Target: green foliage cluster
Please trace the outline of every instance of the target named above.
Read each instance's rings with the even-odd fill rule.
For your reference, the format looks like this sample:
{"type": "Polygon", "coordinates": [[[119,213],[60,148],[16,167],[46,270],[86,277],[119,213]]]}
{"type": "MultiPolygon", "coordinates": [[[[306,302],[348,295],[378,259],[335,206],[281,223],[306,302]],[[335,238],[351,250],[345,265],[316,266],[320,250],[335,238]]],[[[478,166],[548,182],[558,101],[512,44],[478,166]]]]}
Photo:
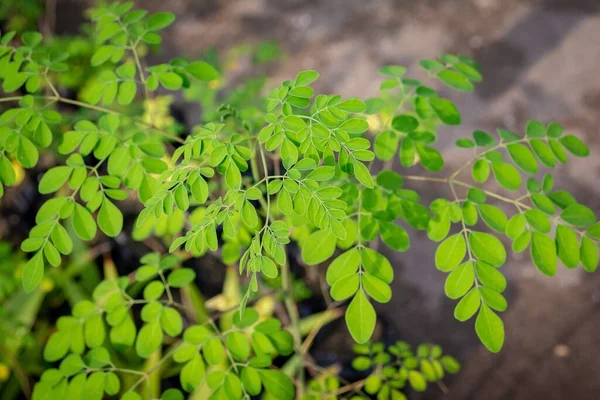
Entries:
{"type": "MultiPolygon", "coordinates": [[[[392,299],[393,266],[377,245],[380,241],[390,249],[402,253],[410,248],[410,230],[422,230],[437,246],[434,266],[447,274],[445,294],[458,302],[453,315],[462,322],[476,316],[475,331],[489,351],[499,352],[504,342],[504,325],[498,314],[508,308],[503,293],[508,282],[499,269],[506,261],[505,235],[516,253],[529,249],[532,262],[544,275],[555,275],[558,263],[594,272],[599,262],[600,225],[593,212],[566,191],[555,189],[552,174],[535,179],[539,171],[590,154],[585,144],[556,123],[528,122],[523,136],[500,128],[495,136],[479,130],[455,144],[473,152],[473,159],[444,177],[403,173],[417,166],[433,173],[444,172],[444,159],[435,146],[440,127],[461,124],[461,115],[455,104],[433,88],[438,86],[469,93],[482,78],[478,64],[465,56],[446,55],[419,63],[427,79],[407,78],[405,66],[382,66],[381,95],[366,100],[314,93],[317,71],[303,71],[262,96],[264,79],[246,87],[249,97],[231,93],[226,104],[217,105],[218,92],[209,86],[222,79],[219,70],[206,61],[172,60],[168,63],[144,66],[141,49],[161,44],[160,31],[173,23],[174,15],[133,9],[133,3],[114,2],[91,10],[93,49],[89,54],[90,83],[77,100],[61,95],[61,78],[71,70],[69,54],[45,43],[39,32],[3,33],[0,37],[0,79],[4,92],[15,94],[0,101],[13,106],[0,115],[0,194],[17,183],[18,168],[35,168],[41,153],[55,154],[58,165],[44,172],[37,189],[47,197],[21,250],[31,255],[21,271],[23,292],[34,296],[51,268],[60,268],[79,245],[125,234],[121,202],[138,200],[142,206],[130,235],[139,241],[156,235],[172,254],[147,253],[134,273],[123,277],[107,272],[90,297],[74,302],[71,315],[61,317],[43,349],[44,360],[57,366],[44,371],[33,392],[33,399],[100,399],[107,395],[129,400],[144,398],[182,399],[185,391],[195,398],[245,399],[262,394],[265,399],[359,398],[404,399],[404,388],[420,391],[459,369],[458,362],[435,345],[420,345],[414,352],[404,341],[388,346],[370,342],[377,322],[374,303],[388,303],[392,299]],[[339,378],[326,371],[305,385],[306,352],[323,321],[306,326],[299,318],[287,244],[298,243],[303,263],[310,268],[330,260],[325,277],[335,306],[349,300],[344,312],[349,333],[356,342],[353,368],[370,373],[364,380],[341,386],[339,378]],[[188,257],[198,257],[217,251],[225,264],[236,267],[246,287],[237,301],[214,317],[199,312],[195,270],[181,266],[188,257]],[[164,126],[152,112],[142,116],[142,107],[150,108],[157,91],[180,91],[208,106],[202,122],[181,138],[176,128],[164,126]],[[438,198],[426,206],[408,182],[429,182],[448,186],[452,198],[438,198]],[[289,325],[249,304],[269,297],[271,287],[281,296],[289,325]],[[154,376],[179,376],[180,387],[161,391],[154,376]],[[491,175],[503,190],[520,193],[515,200],[488,189],[491,175]],[[516,209],[510,217],[491,198],[516,209]],[[64,105],[76,106],[84,115],[65,112],[64,105]],[[402,175],[392,169],[396,157],[402,166],[402,175]],[[462,177],[470,169],[473,182],[462,177]]],[[[265,49],[260,56],[270,58],[274,50],[265,49]]],[[[17,290],[8,283],[1,293],[17,290]]]]}
{"type": "Polygon", "coordinates": [[[352,366],[358,371],[372,371],[368,377],[352,385],[342,387],[337,376],[329,374],[324,375],[310,382],[308,386],[308,393],[301,399],[305,400],[330,399],[337,399],[340,392],[349,394],[351,399],[361,399],[369,395],[378,398],[399,400],[408,399],[401,390],[408,386],[413,390],[419,392],[425,391],[429,383],[435,383],[440,381],[446,373],[455,374],[460,371],[460,365],[452,356],[444,355],[440,346],[423,344],[418,346],[415,353],[408,343],[402,341],[398,341],[392,345],[386,346],[380,342],[369,344],[356,344],[353,349],[357,355],[352,362],[352,366]]]}
{"type": "MultiPolygon", "coordinates": [[[[259,314],[253,309],[247,309],[243,316],[236,314],[227,330],[221,331],[214,319],[184,328],[181,311],[185,306],[173,300],[175,291],[190,284],[195,278],[195,272],[188,268],[178,268],[178,257],[150,253],[141,260],[143,264],[136,271],[133,283],[126,277],[101,282],[93,292],[93,301],[84,300],[76,304],[70,316],[62,316],[57,323],[57,331],[51,335],[44,349],[44,359],[50,362],[61,361],[57,369],[44,371],[33,395],[39,398],[81,398],[83,393],[97,399],[118,394],[122,388],[116,371],[131,372],[117,367],[111,359],[111,353],[104,345],[107,340],[115,351],[134,348],[136,355],[145,360],[161,348],[165,339],[182,336],[182,340],[172,344],[168,354],[174,362],[181,365],[180,382],[183,390],[191,393],[205,381],[213,391],[212,398],[237,398],[261,393],[262,387],[276,398],[290,398],[294,391],[291,379],[279,371],[270,369],[273,357],[293,353],[293,339],[290,332],[282,329],[280,320],[271,318],[258,322],[259,314]],[[134,306],[140,307],[141,326],[138,330],[130,312],[134,306]],[[129,293],[142,293],[142,299],[135,299],[129,293]],[[221,366],[229,357],[230,366],[225,369],[221,366]]],[[[123,391],[122,398],[129,400],[142,399],[134,389],[148,379],[148,373],[133,371],[138,379],[131,387],[123,391]]],[[[163,393],[161,398],[184,398],[179,390],[170,389],[163,393]]]]}

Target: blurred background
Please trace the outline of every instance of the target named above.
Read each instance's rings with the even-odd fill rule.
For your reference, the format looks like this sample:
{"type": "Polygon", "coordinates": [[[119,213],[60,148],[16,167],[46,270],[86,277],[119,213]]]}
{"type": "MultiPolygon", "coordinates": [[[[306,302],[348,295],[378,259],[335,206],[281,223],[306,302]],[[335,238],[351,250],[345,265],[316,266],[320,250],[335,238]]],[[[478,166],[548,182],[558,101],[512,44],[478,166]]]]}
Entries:
{"type": "MultiPolygon", "coordinates": [[[[172,11],[178,16],[176,23],[166,31],[161,54],[150,54],[150,64],[179,56],[200,57],[215,52],[228,55],[228,78],[234,83],[257,73],[268,75],[274,83],[294,77],[301,69],[317,69],[321,74],[316,91],[366,98],[377,94],[380,80],[376,70],[384,64],[404,64],[418,77],[417,63],[420,58],[433,58],[445,52],[465,54],[481,64],[484,80],[472,95],[460,95],[438,88],[459,106],[464,122],[459,128],[443,128],[437,146],[445,155],[447,172],[463,164],[471,154],[455,148],[453,141],[477,128],[492,132],[499,126],[522,133],[528,118],[548,123],[555,119],[590,145],[592,157],[573,160],[555,171],[556,187],[569,190],[579,200],[600,213],[600,0],[418,0],[137,0],[137,6],[152,11],[172,11]],[[252,56],[269,60],[257,66],[246,57],[236,57],[249,45],[259,49],[252,56]]],[[[381,323],[376,334],[385,339],[403,339],[413,344],[428,341],[439,343],[463,364],[463,370],[449,382],[447,395],[440,390],[430,390],[420,398],[473,399],[598,399],[600,391],[600,275],[562,268],[554,279],[545,277],[532,266],[527,255],[511,255],[503,270],[510,282],[506,293],[510,306],[503,316],[508,335],[502,352],[494,356],[481,346],[470,323],[460,323],[453,319],[454,302],[444,296],[445,275],[434,268],[435,245],[422,233],[412,233],[412,247],[407,253],[389,253],[396,271],[391,302],[378,308],[381,323]]],[[[93,3],[87,0],[1,0],[0,17],[5,25],[35,23],[43,32],[66,36],[80,33],[84,10],[93,3]]],[[[346,359],[351,340],[345,330],[334,327],[319,337],[315,349],[324,364],[346,359]]],[[[171,104],[172,113],[182,124],[191,126],[200,120],[198,107],[181,96],[171,104]]],[[[447,195],[445,186],[426,185],[416,186],[426,201],[447,195]]],[[[397,159],[394,168],[403,173],[397,159]]]]}

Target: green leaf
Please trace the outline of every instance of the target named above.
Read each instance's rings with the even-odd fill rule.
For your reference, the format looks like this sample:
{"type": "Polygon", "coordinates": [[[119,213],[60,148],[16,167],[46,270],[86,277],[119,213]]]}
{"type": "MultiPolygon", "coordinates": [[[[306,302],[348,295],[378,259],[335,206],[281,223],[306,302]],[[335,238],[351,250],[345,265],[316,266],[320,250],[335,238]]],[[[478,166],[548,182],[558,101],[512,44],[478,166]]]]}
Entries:
{"type": "Polygon", "coordinates": [[[365,381],[364,388],[365,392],[369,394],[375,394],[380,390],[382,383],[381,377],[376,374],[371,374],[373,375],[368,376],[365,381]]]}
{"type": "Polygon", "coordinates": [[[280,400],[293,400],[295,396],[295,390],[294,385],[289,377],[280,371],[272,369],[259,369],[258,371],[265,390],[272,398],[280,400]]]}
{"type": "Polygon", "coordinates": [[[90,350],[85,356],[85,363],[91,368],[101,368],[106,366],[110,364],[111,360],[109,352],[103,347],[97,347],[90,350]]]}
{"type": "Polygon", "coordinates": [[[302,243],[302,258],[307,265],[316,265],[330,258],[334,253],[336,245],[336,237],[329,231],[320,230],[313,233],[302,243]]]}
{"type": "Polygon", "coordinates": [[[481,74],[475,66],[465,62],[460,62],[455,64],[454,62],[453,67],[465,75],[466,77],[475,82],[481,82],[482,78],[481,74]]]}
{"type": "Polygon", "coordinates": [[[388,190],[392,191],[396,189],[400,189],[403,185],[403,181],[402,177],[393,171],[381,171],[377,176],[376,180],[377,184],[388,190]]]}
{"type": "Polygon", "coordinates": [[[385,282],[367,273],[362,275],[362,284],[364,289],[368,295],[376,301],[380,303],[386,303],[391,300],[392,294],[390,286],[385,282]]]}
{"type": "Polygon", "coordinates": [[[62,359],[67,353],[69,349],[71,340],[70,332],[59,330],[52,334],[49,339],[44,348],[43,355],[45,361],[52,362],[62,359]]]}
{"type": "Polygon", "coordinates": [[[353,113],[361,113],[366,111],[366,105],[363,101],[358,98],[352,98],[345,100],[335,106],[342,110],[353,113]]]}
{"type": "Polygon", "coordinates": [[[164,72],[159,75],[159,80],[163,87],[169,90],[176,90],[180,89],[183,83],[181,76],[174,72],[164,72]]]}
{"type": "Polygon", "coordinates": [[[461,367],[459,362],[453,357],[448,355],[445,355],[440,358],[440,363],[442,364],[444,369],[448,372],[452,374],[455,374],[459,372],[461,367]]]}
{"type": "Polygon", "coordinates": [[[71,354],[62,360],[59,368],[61,373],[67,376],[72,376],[76,374],[86,367],[80,355],[76,354],[71,354]]]}
{"type": "Polygon", "coordinates": [[[391,130],[386,130],[377,135],[375,139],[374,146],[374,152],[378,159],[386,161],[392,159],[398,150],[399,138],[398,134],[391,130]]]}
{"type": "Polygon", "coordinates": [[[192,392],[202,383],[205,378],[205,367],[204,362],[202,358],[199,353],[195,353],[193,357],[182,369],[180,373],[180,378],[181,386],[184,390],[188,392],[192,392]]]}
{"type": "Polygon", "coordinates": [[[258,216],[256,210],[252,204],[249,201],[245,200],[241,212],[242,217],[245,223],[250,227],[254,227],[258,225],[258,216]]]}
{"type": "Polygon", "coordinates": [[[518,143],[513,143],[506,146],[508,151],[508,152],[512,159],[519,168],[525,172],[531,174],[537,173],[538,169],[538,165],[534,155],[530,149],[526,146],[522,144],[518,143]]]}
{"type": "Polygon", "coordinates": [[[163,337],[163,332],[159,321],[153,321],[146,324],[139,331],[136,343],[136,353],[143,358],[147,358],[162,345],[163,337]]]}
{"type": "Polygon", "coordinates": [[[580,139],[573,135],[568,135],[560,138],[559,140],[562,145],[570,152],[574,155],[578,157],[586,157],[590,154],[589,149],[580,139]]]}
{"type": "Polygon", "coordinates": [[[376,312],[363,291],[360,289],[349,305],[346,311],[345,318],[349,331],[353,339],[358,343],[365,343],[372,337],[376,322],[376,312]]]}
{"type": "Polygon", "coordinates": [[[562,209],[566,208],[573,204],[576,204],[577,202],[573,196],[564,190],[560,190],[552,193],[548,193],[548,197],[550,198],[553,203],[562,209]]]}
{"type": "Polygon", "coordinates": [[[449,100],[435,97],[430,99],[431,105],[439,119],[446,125],[459,125],[461,121],[461,117],[459,112],[455,105],[449,100]]]}
{"type": "Polygon", "coordinates": [[[408,380],[410,385],[412,389],[418,392],[422,392],[426,390],[427,386],[427,383],[424,376],[419,372],[415,370],[412,370],[408,372],[408,380]]]}
{"type": "Polygon", "coordinates": [[[173,23],[175,19],[175,14],[168,12],[159,12],[151,15],[146,21],[146,29],[149,31],[157,31],[165,28],[173,23]]]}
{"type": "Polygon", "coordinates": [[[169,275],[167,279],[168,284],[173,287],[178,288],[184,287],[194,281],[196,275],[193,269],[187,268],[182,268],[173,271],[169,275]]]}
{"type": "Polygon", "coordinates": [[[105,334],[104,323],[100,314],[86,319],[84,326],[85,344],[90,348],[96,348],[102,345],[105,338],[105,334]]]}
{"type": "Polygon", "coordinates": [[[359,250],[356,248],[352,248],[334,259],[327,269],[326,278],[327,283],[332,286],[340,279],[346,276],[353,275],[358,271],[361,256],[359,250]]]}
{"type": "Polygon", "coordinates": [[[546,215],[546,214],[539,210],[535,209],[530,209],[525,212],[525,214],[527,221],[532,228],[542,233],[549,233],[551,229],[551,225],[550,221],[546,215]]]}
{"type": "Polygon", "coordinates": [[[445,290],[446,296],[452,299],[458,299],[467,293],[474,283],[475,275],[473,266],[471,262],[465,262],[453,270],[448,276],[445,283],[445,290]]]}
{"type": "Polygon", "coordinates": [[[564,148],[563,147],[559,141],[554,139],[549,139],[548,142],[553,153],[556,158],[559,162],[563,164],[566,163],[568,158],[564,148]]]}
{"type": "Polygon", "coordinates": [[[164,332],[170,336],[175,337],[181,333],[183,329],[183,321],[181,315],[178,311],[173,308],[169,307],[165,307],[162,312],[160,319],[160,323],[164,332]]]}
{"type": "Polygon", "coordinates": [[[125,81],[120,84],[118,91],[118,100],[119,104],[123,105],[127,105],[131,103],[135,99],[137,88],[135,81],[125,81]]]}
{"type": "Polygon", "coordinates": [[[215,365],[220,364],[223,360],[225,356],[225,351],[222,343],[219,338],[214,337],[206,341],[202,350],[205,359],[209,365],[215,365]]]}
{"type": "Polygon", "coordinates": [[[388,259],[376,251],[369,248],[362,247],[360,255],[363,267],[366,272],[382,280],[388,284],[392,282],[394,274],[393,269],[388,259]]]}
{"type": "Polygon", "coordinates": [[[52,266],[56,267],[60,266],[60,265],[62,261],[61,256],[57,249],[56,248],[52,243],[46,243],[43,248],[44,254],[47,260],[52,266]]]}
{"type": "Polygon", "coordinates": [[[26,168],[30,168],[34,167],[37,163],[39,158],[39,153],[36,147],[30,140],[25,137],[21,137],[17,151],[17,160],[21,166],[26,168]]]}
{"type": "Polygon", "coordinates": [[[92,240],[96,235],[97,227],[96,229],[96,224],[90,212],[84,207],[75,202],[72,222],[73,228],[78,237],[86,241],[92,240]]]}
{"type": "Polygon", "coordinates": [[[512,250],[517,253],[519,253],[525,250],[529,245],[531,241],[531,231],[525,231],[520,235],[514,239],[512,246],[512,250]]]}
{"type": "Polygon", "coordinates": [[[11,163],[6,156],[2,155],[0,158],[0,181],[7,185],[14,185],[16,181],[16,175],[11,163]]]}
{"type": "Polygon", "coordinates": [[[127,391],[121,398],[121,400],[142,400],[142,398],[140,395],[133,391],[127,391]]]}
{"type": "Polygon", "coordinates": [[[62,254],[67,255],[71,253],[73,248],[73,244],[71,239],[68,233],[65,228],[61,225],[57,223],[54,227],[51,233],[51,237],[52,241],[55,246],[62,254]]]}
{"type": "Polygon", "coordinates": [[[477,209],[474,204],[473,202],[467,200],[463,202],[462,209],[462,216],[464,221],[467,225],[471,226],[476,224],[478,219],[477,209]]]}
{"type": "Polygon", "coordinates": [[[502,292],[506,289],[507,283],[506,279],[499,270],[495,268],[486,262],[480,261],[476,261],[476,270],[477,276],[483,285],[499,292],[502,292]]]}
{"type": "Polygon", "coordinates": [[[576,233],[569,227],[562,225],[558,225],[555,238],[558,257],[567,268],[574,268],[579,264],[580,258],[580,244],[576,233]]]}
{"type": "Polygon", "coordinates": [[[424,145],[420,143],[416,143],[416,147],[418,155],[419,155],[420,161],[424,168],[430,171],[434,172],[438,172],[442,170],[444,165],[444,160],[440,153],[435,149],[429,146],[424,145]]]}
{"type": "Polygon", "coordinates": [[[489,351],[496,353],[500,351],[504,342],[504,325],[501,319],[485,304],[481,304],[478,316],[476,320],[475,327],[476,332],[479,338],[489,351]]]}
{"type": "Polygon", "coordinates": [[[109,200],[105,197],[97,217],[98,224],[100,228],[107,236],[111,237],[115,237],[121,232],[123,224],[123,216],[119,209],[109,200]]]}
{"type": "Polygon", "coordinates": [[[533,232],[532,235],[530,252],[531,258],[537,268],[543,273],[548,276],[554,276],[556,272],[557,266],[556,248],[555,243],[551,238],[544,234],[537,232],[533,232]]]}
{"type": "Polygon", "coordinates": [[[464,258],[466,253],[466,243],[462,233],[457,233],[444,240],[437,249],[435,255],[435,264],[438,269],[444,272],[450,271],[459,265],[464,258]]]}
{"type": "Polygon", "coordinates": [[[185,66],[184,70],[197,79],[203,81],[211,81],[219,78],[220,76],[219,72],[211,65],[204,61],[195,61],[185,66]]]}
{"type": "Polygon", "coordinates": [[[473,137],[477,146],[482,147],[487,147],[491,146],[495,144],[495,140],[493,136],[483,131],[479,130],[475,130],[472,134],[473,137]]]}
{"type": "Polygon", "coordinates": [[[502,312],[506,310],[508,305],[506,300],[502,294],[497,291],[492,289],[488,287],[480,287],[480,292],[484,303],[494,310],[502,312]]]}
{"type": "Polygon", "coordinates": [[[545,134],[546,129],[542,123],[538,121],[534,120],[529,120],[526,126],[526,135],[529,137],[543,137],[545,134]]]}
{"type": "Polygon", "coordinates": [[[247,361],[251,351],[251,344],[246,335],[240,332],[232,332],[227,334],[226,341],[226,345],[231,354],[236,361],[247,361]]]}
{"type": "Polygon", "coordinates": [[[38,32],[32,31],[27,31],[29,32],[24,32],[21,37],[23,42],[26,46],[33,47],[35,47],[41,43],[42,39],[42,35],[38,32]]]}
{"type": "Polygon", "coordinates": [[[389,66],[384,66],[380,68],[379,67],[379,72],[384,75],[394,78],[395,77],[401,77],[407,72],[407,68],[403,66],[397,65],[387,65],[389,66]]]}
{"type": "Polygon", "coordinates": [[[508,190],[518,190],[521,184],[521,176],[515,167],[509,164],[501,162],[496,162],[492,164],[492,168],[496,181],[504,188],[508,190]]]}
{"type": "Polygon", "coordinates": [[[479,308],[481,303],[481,299],[479,290],[475,287],[470,290],[461,300],[455,308],[454,312],[454,316],[457,320],[462,322],[466,321],[472,317],[477,312],[479,308]]]}
{"type": "Polygon", "coordinates": [[[415,162],[416,152],[416,148],[413,140],[407,137],[402,140],[399,154],[399,158],[403,166],[408,167],[412,166],[415,162]]]}
{"type": "Polygon", "coordinates": [[[470,247],[475,257],[495,267],[498,267],[504,264],[506,260],[506,251],[502,242],[494,236],[486,233],[472,231],[469,236],[469,241],[470,247]]]}
{"type": "Polygon", "coordinates": [[[553,215],[556,211],[555,207],[551,200],[544,194],[535,193],[531,195],[531,200],[535,207],[539,209],[545,213],[549,215],[553,215]]]}
{"type": "Polygon", "coordinates": [[[580,252],[580,259],[584,269],[588,272],[593,272],[597,269],[599,261],[599,254],[598,245],[594,241],[585,236],[582,237],[580,252]]]}
{"type": "Polygon", "coordinates": [[[259,394],[262,388],[262,384],[261,382],[260,375],[257,369],[250,367],[243,367],[240,378],[244,388],[249,395],[255,396],[259,394]]]}
{"type": "MultiPolygon", "coordinates": [[[[164,284],[160,281],[156,280],[151,282],[144,288],[143,295],[145,300],[156,300],[160,298],[164,292],[165,288],[164,284]]],[[[139,274],[136,274],[136,280],[143,281],[143,275],[139,274]]]]}
{"type": "Polygon", "coordinates": [[[479,211],[482,218],[487,225],[495,231],[504,234],[508,220],[506,216],[502,210],[497,207],[490,205],[485,204],[481,204],[477,206],[479,211]]]}
{"type": "Polygon", "coordinates": [[[353,160],[354,171],[354,175],[365,187],[369,188],[373,188],[374,184],[369,170],[364,164],[357,160],[353,160]]]}
{"type": "Polygon", "coordinates": [[[23,287],[26,293],[30,293],[39,286],[42,280],[44,273],[44,264],[42,252],[38,251],[25,265],[23,269],[22,281],[23,287]]]}
{"type": "Polygon", "coordinates": [[[458,72],[451,70],[447,69],[439,72],[437,76],[444,83],[448,86],[458,91],[465,92],[472,92],[474,89],[474,85],[462,74],[458,72]]]}
{"type": "Polygon", "coordinates": [[[472,170],[472,176],[474,181],[480,183],[485,183],[489,177],[491,169],[490,168],[490,164],[487,160],[483,159],[479,159],[474,163],[472,170]]]}
{"type": "Polygon", "coordinates": [[[349,133],[361,133],[367,130],[369,126],[367,121],[361,118],[351,118],[342,123],[339,128],[349,133]]]}
{"type": "Polygon", "coordinates": [[[90,374],[86,382],[84,388],[84,392],[87,399],[94,400],[100,400],[104,397],[105,383],[105,373],[98,371],[90,374]]]}
{"type": "Polygon", "coordinates": [[[59,166],[48,170],[43,176],[40,181],[38,189],[40,193],[45,194],[53,193],[62,187],[69,177],[73,168],[66,166],[59,166]]]}
{"type": "Polygon", "coordinates": [[[442,240],[447,236],[450,229],[450,221],[449,210],[437,215],[429,220],[427,230],[428,238],[434,242],[438,242],[442,240]]]}
{"type": "Polygon", "coordinates": [[[91,66],[95,67],[103,64],[111,58],[118,50],[115,46],[111,45],[103,45],[94,53],[92,57],[90,62],[91,66]]]}
{"type": "Polygon", "coordinates": [[[464,148],[471,148],[475,147],[475,143],[470,139],[466,138],[460,138],[455,143],[457,147],[464,148]]]}
{"type": "Polygon", "coordinates": [[[115,395],[119,393],[121,384],[119,379],[116,373],[112,372],[108,372],[105,374],[105,378],[104,389],[108,395],[115,395]]]}
{"type": "Polygon", "coordinates": [[[575,226],[580,227],[586,227],[593,224],[596,220],[595,214],[587,207],[580,204],[572,204],[565,209],[562,213],[560,217],[565,221],[575,226]]]}
{"type": "Polygon", "coordinates": [[[563,127],[559,124],[555,122],[552,122],[548,125],[547,130],[547,135],[552,138],[557,138],[561,136],[563,132],[563,127]]]}
{"type": "Polygon", "coordinates": [[[529,142],[535,154],[542,163],[548,167],[552,168],[556,165],[556,160],[554,155],[550,147],[546,143],[539,139],[533,139],[529,142]]]}
{"type": "Polygon", "coordinates": [[[527,221],[525,215],[519,213],[514,215],[508,222],[506,226],[505,232],[508,237],[512,239],[515,239],[522,234],[526,227],[527,221]]]}
{"type": "Polygon", "coordinates": [[[407,232],[401,227],[393,223],[383,221],[379,223],[380,230],[380,234],[383,242],[391,248],[397,251],[406,251],[410,246],[410,240],[407,232]]]}
{"type": "Polygon", "coordinates": [[[419,122],[416,118],[412,116],[407,114],[402,114],[404,115],[399,115],[394,117],[391,124],[394,129],[402,132],[409,133],[414,131],[419,126],[419,122]]]}
{"type": "Polygon", "coordinates": [[[317,71],[311,70],[308,70],[298,73],[295,80],[294,86],[305,86],[315,81],[319,78],[319,74],[317,71]]]}

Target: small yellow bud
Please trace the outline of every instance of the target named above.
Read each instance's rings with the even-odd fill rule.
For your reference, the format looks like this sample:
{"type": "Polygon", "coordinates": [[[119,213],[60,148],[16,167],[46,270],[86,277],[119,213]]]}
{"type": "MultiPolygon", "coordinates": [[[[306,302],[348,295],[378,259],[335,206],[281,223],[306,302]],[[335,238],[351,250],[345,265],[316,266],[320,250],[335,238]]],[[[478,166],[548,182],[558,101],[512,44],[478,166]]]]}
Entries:
{"type": "Polygon", "coordinates": [[[41,286],[41,290],[45,293],[47,293],[53,290],[54,288],[54,282],[51,280],[47,278],[44,278],[42,281],[41,286]]]}
{"type": "Polygon", "coordinates": [[[10,375],[10,370],[6,364],[2,363],[0,363],[0,382],[4,382],[4,381],[8,380],[8,379],[10,375]]]}

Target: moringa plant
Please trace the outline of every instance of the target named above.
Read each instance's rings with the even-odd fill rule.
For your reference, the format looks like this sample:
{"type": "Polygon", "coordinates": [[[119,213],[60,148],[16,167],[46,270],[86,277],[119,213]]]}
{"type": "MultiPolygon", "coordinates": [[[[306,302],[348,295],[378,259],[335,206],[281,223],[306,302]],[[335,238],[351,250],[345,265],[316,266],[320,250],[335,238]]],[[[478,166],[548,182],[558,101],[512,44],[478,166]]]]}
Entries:
{"type": "Polygon", "coordinates": [[[478,64],[465,56],[448,54],[419,62],[426,79],[407,78],[405,66],[382,66],[381,95],[364,100],[316,93],[311,86],[320,75],[308,69],[264,93],[264,81],[220,96],[215,89],[225,84],[218,69],[207,62],[177,58],[163,64],[147,65],[141,55],[162,42],[159,32],[174,22],[173,13],[133,10],[131,1],[96,6],[89,14],[94,48],[87,68],[91,77],[75,99],[62,87],[73,66],[67,52],[47,43],[39,32],[3,33],[0,38],[0,79],[5,96],[0,101],[5,110],[0,116],[0,196],[17,182],[17,171],[35,167],[43,154],[57,163],[42,174],[37,190],[47,199],[35,215],[35,224],[20,249],[30,255],[20,273],[22,289],[31,296],[39,292],[44,277],[61,268],[77,246],[129,234],[135,240],[162,244],[166,248],[152,246],[133,273],[120,277],[109,267],[92,293],[74,304],[70,315],[60,316],[42,351],[47,367],[33,391],[33,399],[100,399],[116,395],[125,400],[147,399],[182,400],[185,392],[195,399],[249,399],[262,393],[264,399],[405,398],[404,387],[419,391],[461,367],[437,345],[423,344],[414,350],[405,342],[384,343],[371,341],[377,320],[374,304],[390,302],[395,268],[377,247],[379,242],[400,253],[410,249],[410,232],[421,229],[437,244],[434,267],[447,274],[445,294],[457,302],[453,315],[461,322],[473,319],[477,336],[492,353],[502,350],[505,328],[498,314],[508,307],[503,293],[508,283],[500,270],[507,260],[505,243],[510,239],[514,253],[528,251],[533,264],[545,275],[554,276],[559,261],[569,269],[581,265],[590,273],[598,267],[600,227],[593,212],[566,191],[554,189],[552,174],[540,172],[589,153],[587,146],[556,123],[528,122],[522,134],[498,128],[496,136],[479,130],[455,142],[473,157],[459,168],[445,167],[442,154],[434,147],[440,127],[462,123],[457,106],[433,88],[440,86],[469,93],[482,78],[478,64]],[[316,366],[309,351],[320,328],[335,317],[343,309],[347,329],[355,342],[353,368],[365,372],[365,379],[346,383],[335,370],[316,366]],[[213,252],[242,276],[232,304],[211,313],[204,308],[196,271],[185,262],[213,252]],[[296,244],[306,270],[328,262],[324,278],[329,288],[328,311],[301,320],[297,304],[299,286],[291,272],[296,244]],[[183,91],[190,102],[199,98],[204,107],[201,124],[190,129],[174,124],[163,103],[162,113],[152,109],[157,93],[183,91]],[[414,181],[446,186],[452,196],[423,204],[414,181]],[[139,203],[137,219],[126,233],[121,203],[139,203]],[[278,314],[262,303],[266,298],[282,304],[286,312],[278,314]],[[178,375],[178,386],[163,389],[160,381],[178,375]],[[490,201],[506,203],[512,210],[511,217],[490,201]],[[434,173],[416,175],[409,169],[434,173]],[[402,167],[392,168],[397,157],[402,167]]]}

